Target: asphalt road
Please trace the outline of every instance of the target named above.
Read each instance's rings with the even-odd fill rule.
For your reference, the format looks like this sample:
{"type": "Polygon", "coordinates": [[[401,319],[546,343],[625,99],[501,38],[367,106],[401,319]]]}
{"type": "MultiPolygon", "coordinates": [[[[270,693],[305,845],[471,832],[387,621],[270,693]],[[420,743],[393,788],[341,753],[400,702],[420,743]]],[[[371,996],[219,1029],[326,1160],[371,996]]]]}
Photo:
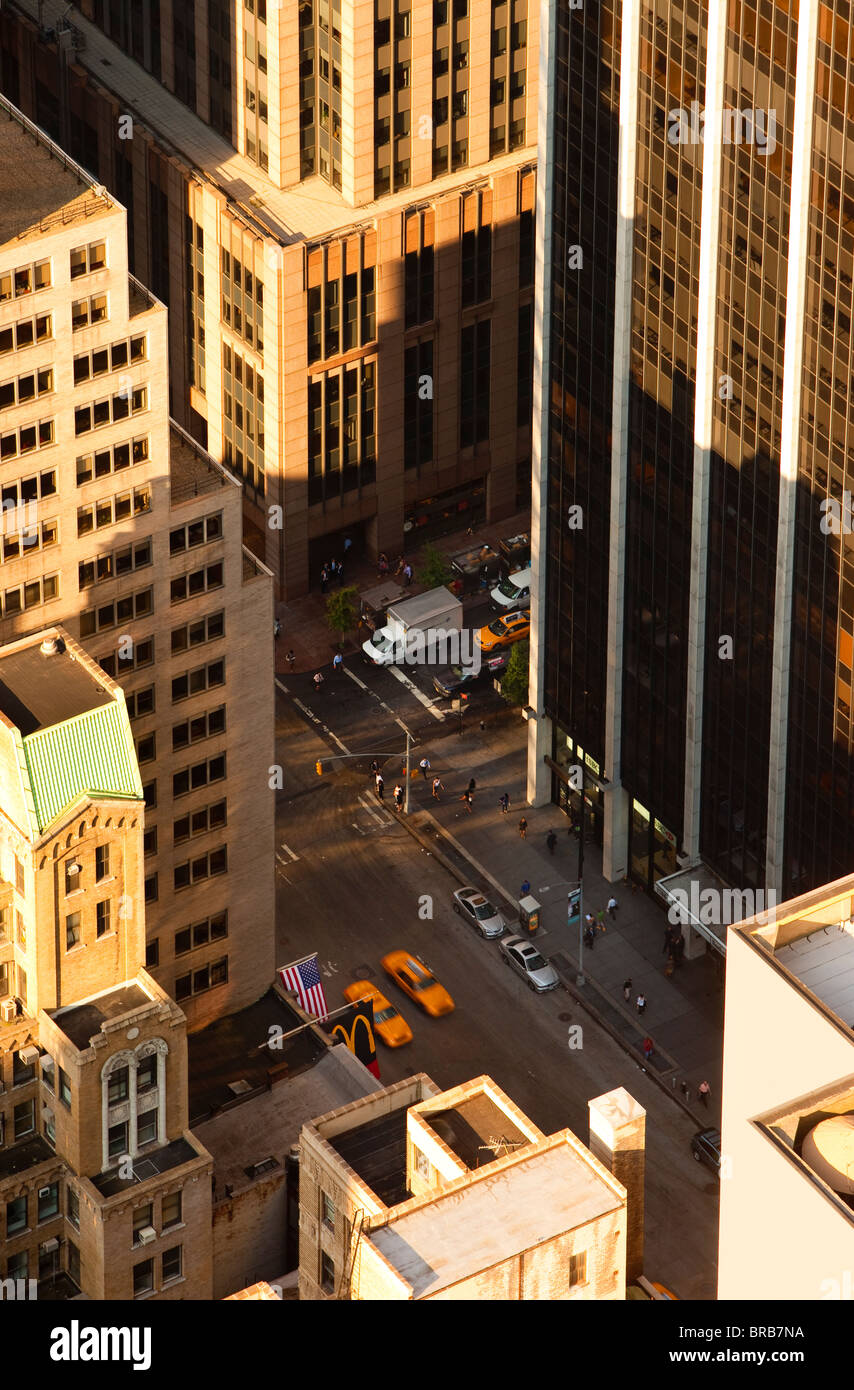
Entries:
{"type": "MultiPolygon", "coordinates": [[[[381,683],[363,681],[364,690],[341,674],[331,676],[321,697],[305,691],[306,715],[280,690],[277,700],[277,737],[285,784],[277,802],[277,915],[280,964],[317,950],[329,1007],[342,1003],[342,989],[357,978],[374,978],[406,1017],[415,1033],[412,1045],[392,1052],[381,1045],[380,1068],[384,1083],[424,1070],[444,1088],[487,1072],[545,1133],[569,1126],[585,1143],[589,1137],[587,1100],[622,1084],[647,1109],[646,1273],[684,1298],[714,1298],[717,1239],[717,1179],[690,1158],[691,1122],[630,1057],[561,990],[537,997],[503,964],[495,942],[484,942],[450,908],[454,879],[396,822],[390,791],[383,809],[375,801],[363,760],[342,760],[318,778],[314,761],[340,749],[313,719],[320,718],[352,751],[403,747],[403,735],[395,719],[434,735],[438,727],[423,704],[386,672],[371,672],[381,683]],[[393,948],[410,948],[425,959],[456,1000],[455,1013],[435,1021],[420,1012],[382,973],[380,958],[393,948]],[[581,1024],[583,1047],[569,1049],[569,1027],[581,1024]]],[[[295,688],[300,678],[288,677],[287,689],[295,688]]]]}

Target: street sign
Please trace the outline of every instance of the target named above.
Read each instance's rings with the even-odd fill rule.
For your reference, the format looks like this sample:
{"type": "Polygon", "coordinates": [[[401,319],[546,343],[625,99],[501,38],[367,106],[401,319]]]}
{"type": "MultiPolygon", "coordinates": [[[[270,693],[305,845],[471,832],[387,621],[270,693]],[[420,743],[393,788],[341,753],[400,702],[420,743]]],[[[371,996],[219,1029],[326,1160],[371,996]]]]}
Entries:
{"type": "Polygon", "coordinates": [[[568,926],[572,927],[580,922],[581,910],[581,886],[570,889],[568,896],[568,926]]]}

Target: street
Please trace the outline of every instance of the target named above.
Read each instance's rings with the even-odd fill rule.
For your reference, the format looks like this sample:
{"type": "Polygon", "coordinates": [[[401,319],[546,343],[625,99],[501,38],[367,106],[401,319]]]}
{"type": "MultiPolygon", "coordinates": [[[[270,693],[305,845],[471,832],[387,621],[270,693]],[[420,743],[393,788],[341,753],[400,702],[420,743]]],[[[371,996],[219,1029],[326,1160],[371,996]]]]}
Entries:
{"type": "Polygon", "coordinates": [[[366,767],[371,755],[401,752],[406,739],[396,719],[416,734],[436,736],[440,727],[424,704],[387,672],[355,670],[361,684],[327,670],[324,693],[316,697],[309,676],[278,683],[277,744],[285,781],[277,803],[277,912],[280,965],[317,950],[330,1009],[342,1003],[342,989],[359,977],[376,979],[413,1028],[414,1043],[393,1052],[380,1045],[379,1061],[383,1083],[423,1070],[445,1088],[487,1072],[546,1133],[568,1126],[586,1143],[588,1136],[588,1099],[623,1085],[647,1109],[646,1273],[684,1298],[714,1298],[717,1236],[717,1179],[692,1161],[689,1142],[695,1127],[633,1060],[562,990],[537,997],[503,964],[495,942],[484,942],[450,908],[455,879],[397,823],[391,794],[398,763],[389,761],[385,806],[378,805],[366,767]],[[437,1020],[425,1016],[383,975],[379,958],[394,948],[409,948],[422,956],[456,1000],[455,1013],[437,1020]],[[569,1028],[581,1024],[582,1048],[569,1048],[569,1028]],[[330,762],[330,753],[364,752],[365,758],[330,762]],[[318,758],[326,759],[322,777],[314,771],[318,758]],[[292,693],[304,707],[294,708],[292,693]]]}

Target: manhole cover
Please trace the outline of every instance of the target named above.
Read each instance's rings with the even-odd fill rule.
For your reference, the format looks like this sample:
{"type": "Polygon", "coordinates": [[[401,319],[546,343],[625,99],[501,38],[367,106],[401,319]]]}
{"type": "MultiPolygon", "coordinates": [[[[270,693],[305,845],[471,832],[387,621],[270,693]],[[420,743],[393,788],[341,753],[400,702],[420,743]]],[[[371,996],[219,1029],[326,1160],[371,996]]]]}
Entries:
{"type": "Polygon", "coordinates": [[[558,1015],[559,1021],[564,1022],[571,1022],[573,1017],[571,1013],[567,1012],[563,1012],[558,1015]]]}
{"type": "Polygon", "coordinates": [[[358,979],[371,978],[376,972],[372,967],[366,964],[354,967],[353,975],[358,979]]]}

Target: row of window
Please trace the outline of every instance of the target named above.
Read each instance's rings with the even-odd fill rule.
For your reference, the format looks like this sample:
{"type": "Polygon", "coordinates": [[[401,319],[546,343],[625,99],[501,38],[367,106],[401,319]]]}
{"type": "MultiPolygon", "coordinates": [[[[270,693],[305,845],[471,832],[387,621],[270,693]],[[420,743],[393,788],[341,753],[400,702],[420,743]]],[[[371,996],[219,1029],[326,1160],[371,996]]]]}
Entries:
{"type": "Polygon", "coordinates": [[[51,260],[42,260],[18,267],[11,271],[0,274],[0,303],[46,289],[51,286],[51,260]]]}
{"type": "MultiPolygon", "coordinates": [[[[84,889],[84,867],[78,858],[71,858],[64,863],[64,879],[66,896],[84,889]]],[[[110,877],[110,844],[96,846],[94,858],[94,883],[101,883],[110,877]]]]}
{"type": "Polygon", "coordinates": [[[76,480],[79,487],[95,478],[99,478],[145,461],[149,458],[149,441],[147,436],[141,436],[130,441],[106,447],[94,453],[79,456],[76,461],[76,480]]]}
{"type": "Polygon", "coordinates": [[[52,367],[45,367],[8,380],[0,384],[0,409],[5,409],[24,404],[54,392],[54,373],[52,367]]]}
{"type": "Polygon", "coordinates": [[[83,406],[75,408],[75,435],[79,436],[93,430],[119,421],[148,410],[148,390],[147,386],[133,388],[130,392],[123,389],[111,397],[83,406]]]}
{"type": "Polygon", "coordinates": [[[174,555],[208,542],[222,538],[222,513],[218,512],[171,530],[169,538],[170,555],[174,555]]]}
{"type": "Polygon", "coordinates": [[[53,419],[47,419],[0,434],[0,462],[43,448],[51,446],[55,443],[55,423],[53,419]]]}
{"type": "Polygon", "coordinates": [[[72,280],[107,267],[107,249],[105,241],[100,241],[72,249],[70,253],[70,275],[72,280]]]}
{"type": "Polygon", "coordinates": [[[175,605],[224,585],[224,565],[221,560],[174,578],[170,583],[170,603],[175,605]]]}
{"type": "Polygon", "coordinates": [[[136,640],[125,634],[120,642],[118,651],[98,658],[98,662],[102,669],[112,678],[125,675],[153,664],[154,658],[154,637],[136,640]]]}
{"type": "Polygon", "coordinates": [[[78,564],[78,581],[80,590],[130,573],[152,564],[152,538],[148,537],[144,541],[101,554],[94,558],[78,564]]]}
{"type": "Polygon", "coordinates": [[[228,914],[226,909],[175,933],[174,942],[174,950],[176,957],[219,940],[225,939],[228,935],[228,914]]]}
{"type": "Polygon", "coordinates": [[[131,595],[127,595],[114,601],[83,612],[80,616],[80,634],[83,639],[92,635],[96,632],[101,632],[137,618],[151,614],[153,610],[153,589],[149,588],[131,595]]]}
{"type": "Polygon", "coordinates": [[[103,529],[135,515],[146,513],[151,509],[151,486],[146,484],[130,491],[99,500],[96,503],[77,508],[77,529],[78,537],[88,534],[95,529],[103,529]]]}
{"type": "MultiPolygon", "coordinates": [[[[183,1246],[176,1246],[162,1252],[160,1257],[161,1271],[161,1288],[170,1282],[183,1276],[183,1246]]],[[[133,1295],[135,1299],[155,1290],[154,1275],[155,1262],[153,1257],[134,1265],[133,1270],[133,1295]]]]}
{"type": "MultiPolygon", "coordinates": [[[[65,921],[66,953],[83,944],[82,933],[82,913],[78,911],[67,915],[65,921]]],[[[109,934],[113,930],[112,922],[113,918],[111,900],[106,899],[96,902],[96,940],[109,934]]]]}
{"type": "Polygon", "coordinates": [[[36,343],[47,341],[53,339],[53,316],[49,313],[21,320],[15,324],[0,328],[0,355],[4,355],[14,350],[19,351],[36,343]]]}
{"type": "Polygon", "coordinates": [[[5,618],[39,606],[43,603],[51,601],[59,596],[59,575],[44,575],[39,578],[3,591],[2,611],[5,618]]]}
{"type": "Polygon", "coordinates": [[[147,338],[143,333],[115,343],[107,347],[100,348],[75,356],[73,362],[73,376],[75,385],[112,371],[116,371],[126,367],[130,363],[136,363],[147,359],[147,338]]]}
{"type": "MultiPolygon", "coordinates": [[[[55,519],[27,526],[19,531],[3,535],[0,559],[3,563],[10,562],[22,557],[53,546],[58,542],[58,523],[55,519]]],[[[15,525],[20,520],[16,508],[15,525]]]]}

